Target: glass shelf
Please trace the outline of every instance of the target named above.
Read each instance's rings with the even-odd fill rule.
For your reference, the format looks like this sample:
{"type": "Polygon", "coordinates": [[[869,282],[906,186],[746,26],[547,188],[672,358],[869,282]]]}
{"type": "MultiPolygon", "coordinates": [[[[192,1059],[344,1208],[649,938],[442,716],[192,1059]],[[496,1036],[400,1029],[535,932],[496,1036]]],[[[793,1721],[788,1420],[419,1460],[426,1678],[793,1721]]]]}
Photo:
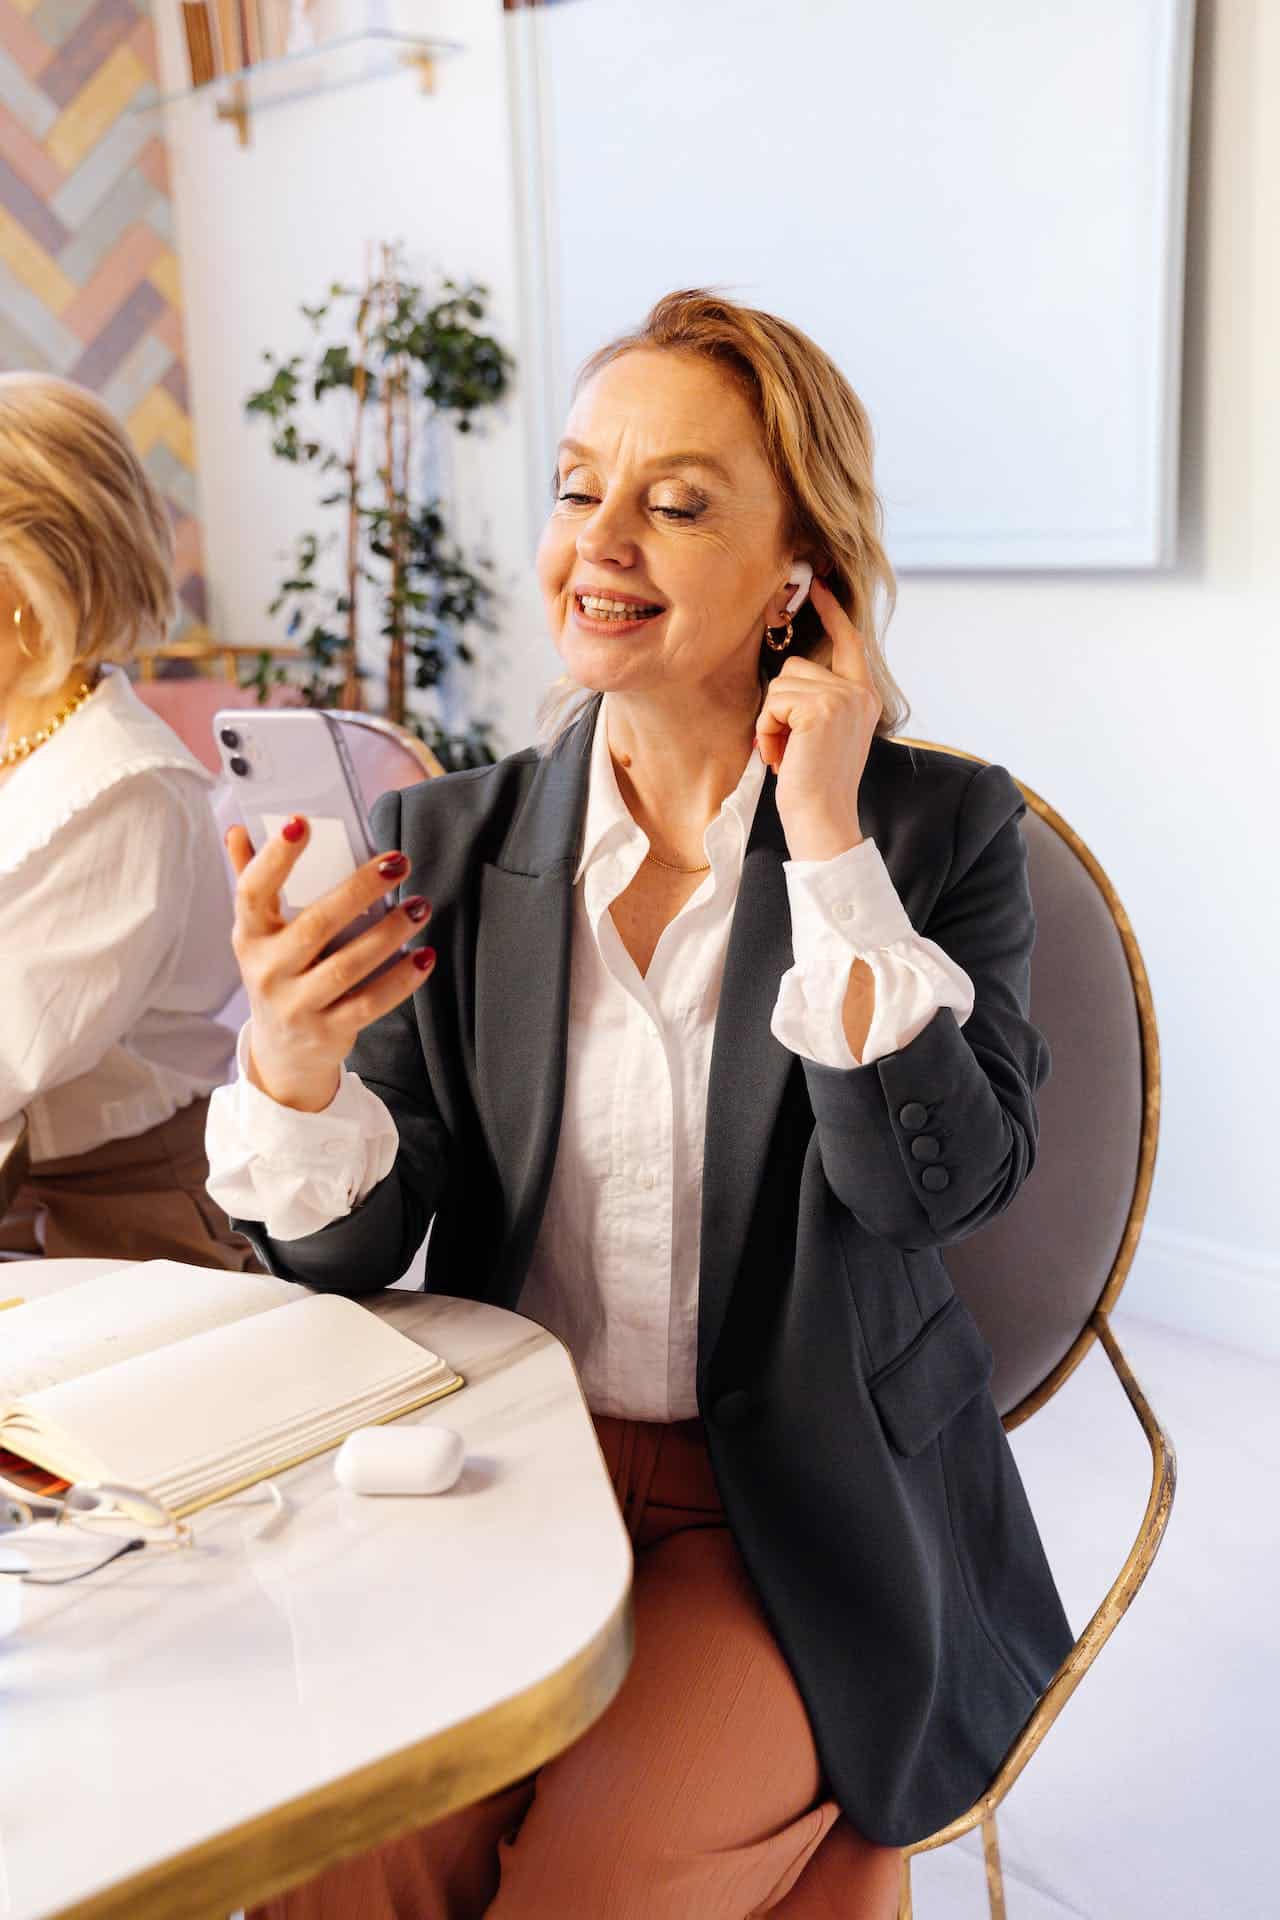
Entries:
{"type": "Polygon", "coordinates": [[[216,116],[237,126],[241,146],[248,143],[250,118],[268,109],[346,89],[408,70],[416,71],[423,92],[434,88],[434,61],[465,51],[461,43],[373,27],[259,62],[233,74],[223,74],[200,85],[148,96],[132,110],[144,119],[158,115],[167,107],[202,99],[214,101],[216,116]]]}

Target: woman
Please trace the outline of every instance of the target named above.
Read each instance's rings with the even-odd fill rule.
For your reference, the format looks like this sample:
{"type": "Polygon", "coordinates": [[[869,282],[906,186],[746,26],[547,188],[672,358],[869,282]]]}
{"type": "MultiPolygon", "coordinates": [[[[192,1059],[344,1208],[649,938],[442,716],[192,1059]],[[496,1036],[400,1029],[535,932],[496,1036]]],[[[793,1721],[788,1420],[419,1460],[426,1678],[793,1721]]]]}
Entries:
{"type": "Polygon", "coordinates": [[[253,858],[237,836],[237,949],[251,1004],[236,1086],[217,1093],[210,1114],[212,1186],[275,1271],[357,1294],[397,1278],[433,1220],[428,1280],[530,1313],[573,1351],[636,1548],[635,1662],[612,1708],[572,1750],[508,1791],[271,1903],[288,1920],[494,1915],[503,1920],[716,1920],[895,1913],[900,1847],[940,1827],[982,1792],[1071,1639],[987,1385],[990,1351],[952,1291],[939,1251],[1008,1205],[1031,1166],[1047,1046],[1026,1019],[1032,927],[1017,789],[1005,771],[894,745],[902,704],[874,637],[875,600],[889,591],[863,409],[832,362],[788,323],[699,293],[681,293],[587,363],[568,424],[538,568],[552,633],[574,685],[594,693],[546,751],[384,798],[375,816],[384,856],[284,928],[275,898],[307,834],[299,820],[253,858]],[[328,937],[391,883],[402,885],[400,913],[331,960],[316,960],[328,937]],[[433,941],[370,982],[369,970],[421,925],[431,893],[433,941]],[[816,570],[810,605],[788,618],[806,562],[816,570]]]}
{"type": "Polygon", "coordinates": [[[202,1265],[256,1270],[256,1259],[207,1194],[203,1139],[208,1093],[227,1076],[235,1038],[214,1016],[236,987],[228,880],[209,802],[210,777],[174,734],[139,702],[120,666],[142,640],[162,640],[173,610],[172,536],[165,507],[114,419],[90,393],[54,378],[16,372],[0,379],[0,1121],[26,1113],[31,1168],[0,1230],[0,1249],[10,1252],[180,1259],[202,1265]]]}

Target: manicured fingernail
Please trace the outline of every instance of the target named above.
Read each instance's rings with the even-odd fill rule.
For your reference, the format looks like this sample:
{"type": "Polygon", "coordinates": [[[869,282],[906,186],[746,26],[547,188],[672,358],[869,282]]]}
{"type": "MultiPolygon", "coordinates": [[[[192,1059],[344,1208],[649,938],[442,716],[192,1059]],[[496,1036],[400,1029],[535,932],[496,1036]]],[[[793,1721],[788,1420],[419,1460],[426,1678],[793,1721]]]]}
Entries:
{"type": "Polygon", "coordinates": [[[424,947],[413,952],[411,957],[416,968],[421,972],[425,972],[434,964],[436,957],[435,949],[428,947],[424,947]]]}
{"type": "Polygon", "coordinates": [[[377,870],[379,875],[389,880],[401,878],[408,871],[409,861],[402,852],[394,852],[379,862],[377,870]]]}
{"type": "Polygon", "coordinates": [[[414,896],[401,903],[407,916],[412,922],[419,923],[424,922],[430,911],[430,904],[424,897],[414,896]]]}
{"type": "Polygon", "coordinates": [[[298,815],[287,820],[281,830],[283,836],[288,842],[296,844],[304,837],[307,827],[306,820],[298,815]]]}

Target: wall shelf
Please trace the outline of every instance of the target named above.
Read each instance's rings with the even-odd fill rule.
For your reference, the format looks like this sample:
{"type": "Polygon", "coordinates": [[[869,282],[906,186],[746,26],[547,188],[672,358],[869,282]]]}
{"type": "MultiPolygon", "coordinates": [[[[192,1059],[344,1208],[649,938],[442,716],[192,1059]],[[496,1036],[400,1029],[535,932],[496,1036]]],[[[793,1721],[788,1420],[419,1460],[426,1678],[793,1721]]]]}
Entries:
{"type": "Polygon", "coordinates": [[[346,89],[412,69],[417,75],[421,92],[434,90],[436,60],[463,52],[461,43],[378,28],[372,28],[337,37],[218,77],[202,84],[152,96],[133,110],[143,117],[157,116],[166,108],[202,99],[214,101],[216,118],[236,126],[240,146],[248,146],[252,117],[263,111],[346,89]]]}

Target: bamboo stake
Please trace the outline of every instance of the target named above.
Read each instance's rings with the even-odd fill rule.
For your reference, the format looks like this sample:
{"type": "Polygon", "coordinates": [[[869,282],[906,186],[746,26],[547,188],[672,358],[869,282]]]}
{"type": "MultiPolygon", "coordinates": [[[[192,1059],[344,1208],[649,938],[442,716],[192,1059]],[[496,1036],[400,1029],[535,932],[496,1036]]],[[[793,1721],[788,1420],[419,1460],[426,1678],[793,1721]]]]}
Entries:
{"type": "Polygon", "coordinates": [[[358,617],[360,530],[359,501],[360,463],[362,450],[367,382],[365,359],[368,313],[371,295],[370,268],[367,260],[365,292],[357,312],[357,362],[354,377],[355,413],[350,457],[347,469],[348,479],[347,569],[348,637],[345,680],[339,696],[339,706],[345,710],[360,710],[363,705],[362,689],[358,671],[359,622],[358,617]]]}

